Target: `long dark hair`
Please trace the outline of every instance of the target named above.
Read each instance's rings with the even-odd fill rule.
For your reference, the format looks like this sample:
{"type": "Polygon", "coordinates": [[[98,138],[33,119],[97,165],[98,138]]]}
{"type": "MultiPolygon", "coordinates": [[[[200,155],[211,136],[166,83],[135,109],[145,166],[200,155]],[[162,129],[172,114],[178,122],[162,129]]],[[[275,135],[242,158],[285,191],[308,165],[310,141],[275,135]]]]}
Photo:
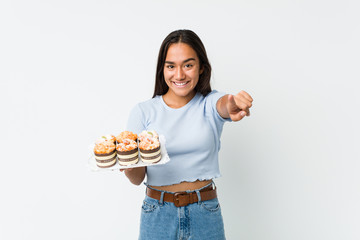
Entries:
{"type": "Polygon", "coordinates": [[[178,43],[184,43],[189,45],[196,52],[199,59],[200,65],[200,69],[204,69],[202,73],[199,77],[199,80],[195,88],[195,91],[200,93],[205,96],[211,91],[210,81],[211,75],[211,66],[208,59],[205,48],[202,42],[198,36],[194,32],[190,30],[177,30],[170,33],[164,40],[160,48],[158,57],[156,73],[155,86],[153,98],[157,95],[164,95],[168,91],[168,87],[165,81],[163,71],[165,63],[166,56],[169,48],[171,44],[178,43]]]}

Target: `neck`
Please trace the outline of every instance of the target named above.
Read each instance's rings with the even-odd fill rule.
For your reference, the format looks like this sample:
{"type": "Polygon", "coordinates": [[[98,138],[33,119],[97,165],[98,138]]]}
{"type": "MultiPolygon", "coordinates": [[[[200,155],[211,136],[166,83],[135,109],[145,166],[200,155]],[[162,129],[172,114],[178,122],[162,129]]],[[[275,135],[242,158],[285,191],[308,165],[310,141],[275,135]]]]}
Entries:
{"type": "Polygon", "coordinates": [[[192,100],[196,93],[195,91],[194,91],[186,96],[182,97],[183,96],[178,96],[168,91],[167,93],[163,95],[163,99],[164,101],[169,107],[174,108],[180,108],[184,106],[189,102],[192,100]]]}

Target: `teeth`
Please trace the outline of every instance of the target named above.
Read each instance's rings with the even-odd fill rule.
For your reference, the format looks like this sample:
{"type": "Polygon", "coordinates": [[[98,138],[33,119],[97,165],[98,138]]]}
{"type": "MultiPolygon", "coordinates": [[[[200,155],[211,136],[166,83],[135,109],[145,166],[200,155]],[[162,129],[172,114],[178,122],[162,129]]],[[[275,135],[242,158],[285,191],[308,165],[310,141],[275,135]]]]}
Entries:
{"type": "Polygon", "coordinates": [[[186,82],[176,83],[175,81],[174,84],[178,86],[182,86],[186,84],[186,82]]]}

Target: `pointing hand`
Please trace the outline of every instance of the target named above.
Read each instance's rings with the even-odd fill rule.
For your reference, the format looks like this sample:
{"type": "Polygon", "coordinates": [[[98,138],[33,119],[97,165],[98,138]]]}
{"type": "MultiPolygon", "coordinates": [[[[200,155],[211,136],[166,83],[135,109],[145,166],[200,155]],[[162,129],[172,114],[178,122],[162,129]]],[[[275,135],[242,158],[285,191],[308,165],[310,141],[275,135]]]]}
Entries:
{"type": "Polygon", "coordinates": [[[250,116],[250,109],[252,105],[253,100],[251,96],[246,92],[241,90],[238,94],[234,95],[229,94],[228,96],[227,107],[228,112],[232,121],[240,121],[243,117],[248,116],[250,116]]]}

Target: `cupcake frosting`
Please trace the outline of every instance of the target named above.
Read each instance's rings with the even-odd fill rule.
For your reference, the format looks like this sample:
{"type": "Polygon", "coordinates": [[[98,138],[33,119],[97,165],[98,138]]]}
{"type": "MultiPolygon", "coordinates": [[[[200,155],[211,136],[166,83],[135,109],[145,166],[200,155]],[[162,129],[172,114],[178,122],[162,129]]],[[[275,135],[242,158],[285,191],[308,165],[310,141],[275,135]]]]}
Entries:
{"type": "Polygon", "coordinates": [[[144,139],[146,140],[140,141],[139,146],[140,149],[145,150],[150,150],[154,149],[159,148],[160,144],[160,142],[156,139],[144,139]]]}
{"type": "Polygon", "coordinates": [[[130,131],[124,131],[120,133],[116,138],[117,141],[120,142],[122,141],[120,140],[126,139],[130,139],[134,141],[136,141],[137,137],[137,134],[134,133],[130,131]]]}
{"type": "Polygon", "coordinates": [[[118,142],[116,148],[119,151],[129,151],[134,149],[137,148],[137,144],[134,140],[128,139],[123,139],[119,141],[118,142]]]}
{"type": "Polygon", "coordinates": [[[115,144],[113,142],[109,141],[102,141],[104,142],[100,142],[96,144],[95,143],[94,152],[97,154],[104,154],[109,153],[115,150],[115,144]]]}
{"type": "Polygon", "coordinates": [[[139,135],[139,140],[141,141],[145,141],[153,139],[158,139],[159,137],[157,133],[153,130],[146,130],[142,131],[139,135]]]}

